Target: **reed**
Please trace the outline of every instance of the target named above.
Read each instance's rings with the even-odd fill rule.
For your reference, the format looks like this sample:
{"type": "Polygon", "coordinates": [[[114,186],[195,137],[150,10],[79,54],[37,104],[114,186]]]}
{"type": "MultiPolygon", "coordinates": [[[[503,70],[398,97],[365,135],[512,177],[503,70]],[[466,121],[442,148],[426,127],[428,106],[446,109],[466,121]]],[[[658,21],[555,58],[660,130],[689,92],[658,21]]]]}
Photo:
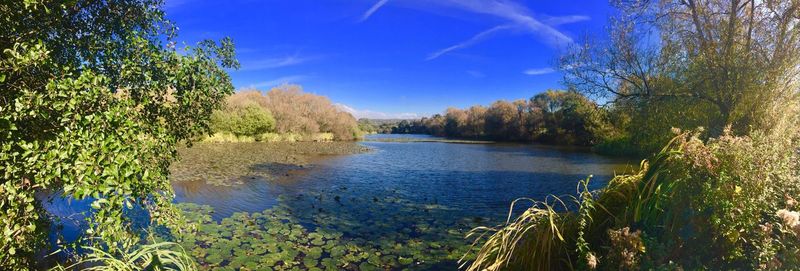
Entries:
{"type": "Polygon", "coordinates": [[[179,244],[171,242],[161,242],[157,243],[144,245],[128,250],[122,250],[116,255],[102,249],[90,246],[82,247],[87,252],[80,260],[66,267],[58,266],[53,270],[77,270],[100,271],[140,271],[145,270],[162,271],[179,271],[197,270],[197,267],[193,259],[179,244]]]}

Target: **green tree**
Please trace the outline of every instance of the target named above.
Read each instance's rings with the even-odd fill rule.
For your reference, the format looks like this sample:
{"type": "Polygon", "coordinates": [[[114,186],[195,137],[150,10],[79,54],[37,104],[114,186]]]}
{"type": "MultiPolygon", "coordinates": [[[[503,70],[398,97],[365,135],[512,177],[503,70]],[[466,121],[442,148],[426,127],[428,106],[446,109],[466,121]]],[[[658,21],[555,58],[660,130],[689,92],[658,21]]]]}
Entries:
{"type": "Polygon", "coordinates": [[[531,103],[535,106],[541,109],[544,115],[544,132],[539,135],[540,140],[547,142],[551,142],[565,144],[592,145],[598,142],[603,137],[610,125],[607,120],[606,113],[593,102],[586,97],[578,93],[570,91],[561,91],[549,90],[538,95],[531,99],[531,103]]]}
{"type": "Polygon", "coordinates": [[[178,214],[171,204],[173,193],[167,178],[169,163],[175,159],[178,144],[208,131],[208,121],[212,111],[221,107],[222,100],[234,91],[229,77],[223,68],[237,68],[232,41],[226,38],[219,44],[208,40],[178,51],[175,47],[175,27],[165,19],[159,0],[71,1],[26,0],[22,1],[3,1],[0,7],[0,46],[2,53],[0,60],[0,156],[0,228],[0,270],[24,270],[31,267],[33,253],[42,248],[48,215],[34,194],[51,191],[76,199],[92,199],[92,212],[87,218],[90,226],[84,233],[84,240],[113,254],[126,248],[127,241],[138,239],[125,212],[137,206],[148,210],[154,223],[168,225],[179,223],[178,214]]]}

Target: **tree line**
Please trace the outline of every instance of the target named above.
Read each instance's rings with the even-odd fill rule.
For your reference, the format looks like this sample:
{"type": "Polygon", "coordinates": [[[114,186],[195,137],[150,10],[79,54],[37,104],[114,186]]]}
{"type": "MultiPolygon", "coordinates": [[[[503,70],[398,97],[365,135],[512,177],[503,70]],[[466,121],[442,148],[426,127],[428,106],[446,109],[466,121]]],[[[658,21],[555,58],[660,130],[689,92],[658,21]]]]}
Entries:
{"type": "Polygon", "coordinates": [[[225,107],[213,113],[211,119],[211,129],[216,133],[231,133],[237,136],[243,136],[258,137],[266,133],[297,134],[304,136],[310,136],[321,133],[331,133],[334,140],[352,140],[358,137],[361,133],[355,118],[350,114],[341,110],[332,103],[327,97],[303,92],[301,87],[292,85],[286,85],[274,88],[264,94],[258,90],[251,89],[239,91],[227,98],[225,107]]]}
{"type": "Polygon", "coordinates": [[[448,108],[444,114],[438,114],[417,120],[403,120],[391,129],[391,133],[421,133],[455,138],[484,139],[502,141],[533,141],[547,143],[591,146],[600,142],[612,132],[608,111],[583,95],[574,91],[548,90],[529,99],[521,99],[510,102],[503,100],[496,101],[487,107],[479,105],[472,106],[466,109],[448,108]]]}

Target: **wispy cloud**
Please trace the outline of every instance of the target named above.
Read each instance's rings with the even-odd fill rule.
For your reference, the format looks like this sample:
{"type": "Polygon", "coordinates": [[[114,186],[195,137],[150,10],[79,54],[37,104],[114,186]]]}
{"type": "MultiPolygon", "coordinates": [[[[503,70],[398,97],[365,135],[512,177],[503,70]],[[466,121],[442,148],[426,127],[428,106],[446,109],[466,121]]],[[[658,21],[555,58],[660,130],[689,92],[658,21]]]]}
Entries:
{"type": "Polygon", "coordinates": [[[489,15],[504,19],[523,27],[541,38],[545,42],[555,46],[561,45],[567,43],[572,43],[572,39],[561,32],[535,18],[530,10],[523,6],[510,1],[500,0],[445,0],[450,4],[471,12],[489,15]]]}
{"type": "Polygon", "coordinates": [[[473,77],[478,78],[483,78],[487,76],[483,73],[479,71],[473,70],[468,70],[467,73],[473,77]]]}
{"type": "Polygon", "coordinates": [[[590,17],[581,15],[569,15],[567,16],[544,16],[543,22],[548,25],[553,26],[557,26],[565,24],[575,23],[583,21],[587,21],[591,19],[590,17]]]}
{"type": "Polygon", "coordinates": [[[380,0],[377,2],[369,9],[364,13],[359,21],[360,22],[366,21],[370,17],[388,2],[388,0],[380,0]]]}
{"type": "Polygon", "coordinates": [[[341,110],[345,112],[349,113],[358,119],[362,118],[375,119],[417,119],[423,117],[419,114],[415,113],[389,113],[377,111],[367,110],[361,110],[342,104],[338,103],[334,105],[341,110]]]}
{"type": "Polygon", "coordinates": [[[286,76],[271,80],[267,81],[259,82],[249,85],[245,88],[268,88],[282,85],[286,84],[290,84],[297,83],[304,80],[309,77],[305,75],[292,75],[290,76],[286,76]]]}
{"type": "Polygon", "coordinates": [[[524,74],[529,75],[542,75],[551,73],[555,72],[555,69],[551,68],[538,68],[534,69],[530,69],[523,71],[524,74]]]}
{"type": "Polygon", "coordinates": [[[445,6],[458,9],[472,13],[483,14],[499,18],[508,22],[509,24],[495,27],[477,34],[468,40],[438,51],[431,54],[427,59],[431,60],[454,50],[461,49],[471,46],[485,39],[489,36],[501,30],[516,28],[536,36],[543,42],[554,47],[559,47],[573,43],[573,39],[562,32],[554,28],[555,26],[589,20],[589,16],[577,15],[559,16],[559,17],[543,15],[541,16],[534,16],[532,12],[523,6],[507,0],[440,0],[438,3],[445,6]]]}
{"type": "Polygon", "coordinates": [[[317,58],[318,57],[303,57],[296,55],[292,55],[290,56],[281,57],[275,58],[269,58],[246,61],[242,61],[242,66],[241,71],[248,71],[266,69],[276,68],[296,65],[308,62],[317,58]]]}
{"type": "Polygon", "coordinates": [[[449,47],[443,49],[430,54],[425,60],[432,60],[437,58],[449,52],[471,46],[483,40],[500,31],[507,30],[513,27],[509,25],[500,25],[502,26],[497,26],[479,33],[471,38],[467,40],[449,47]]]}

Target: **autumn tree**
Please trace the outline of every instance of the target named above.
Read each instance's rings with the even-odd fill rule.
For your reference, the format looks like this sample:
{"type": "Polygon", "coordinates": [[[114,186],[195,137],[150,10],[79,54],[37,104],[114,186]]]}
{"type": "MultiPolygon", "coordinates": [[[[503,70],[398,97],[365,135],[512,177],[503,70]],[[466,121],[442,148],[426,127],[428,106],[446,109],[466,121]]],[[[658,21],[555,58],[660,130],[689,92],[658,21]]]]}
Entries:
{"type": "MultiPolygon", "coordinates": [[[[242,110],[236,108],[248,107],[255,105],[270,113],[274,120],[274,125],[267,125],[270,129],[260,129],[261,133],[265,131],[283,133],[294,133],[308,136],[318,133],[332,133],[335,140],[352,140],[359,134],[358,124],[354,117],[336,106],[326,97],[303,92],[300,86],[286,85],[271,89],[264,95],[260,90],[241,90],[227,99],[230,115],[242,110]]],[[[264,116],[259,116],[265,122],[273,122],[264,116]]]]}
{"type": "Polygon", "coordinates": [[[797,89],[798,69],[800,65],[800,29],[797,22],[800,17],[800,2],[776,0],[759,1],[745,0],[613,0],[622,13],[613,20],[610,41],[603,43],[588,41],[562,58],[561,67],[566,73],[565,80],[568,85],[584,93],[613,102],[624,101],[648,112],[647,107],[667,105],[683,105],[689,113],[676,113],[667,123],[677,126],[687,122],[693,124],[698,122],[711,130],[712,135],[719,135],[725,126],[732,125],[734,132],[741,134],[754,129],[771,129],[786,103],[793,103],[798,93],[797,89]]]}
{"type": "Polygon", "coordinates": [[[514,128],[517,126],[514,121],[517,114],[517,110],[514,105],[506,101],[501,100],[493,103],[486,112],[485,117],[485,130],[488,137],[497,140],[509,140],[516,139],[515,135],[518,129],[514,128]]]}
{"type": "Polygon", "coordinates": [[[446,110],[445,115],[445,135],[452,137],[459,137],[462,133],[467,122],[467,116],[466,112],[460,109],[451,107],[446,110]]]}

